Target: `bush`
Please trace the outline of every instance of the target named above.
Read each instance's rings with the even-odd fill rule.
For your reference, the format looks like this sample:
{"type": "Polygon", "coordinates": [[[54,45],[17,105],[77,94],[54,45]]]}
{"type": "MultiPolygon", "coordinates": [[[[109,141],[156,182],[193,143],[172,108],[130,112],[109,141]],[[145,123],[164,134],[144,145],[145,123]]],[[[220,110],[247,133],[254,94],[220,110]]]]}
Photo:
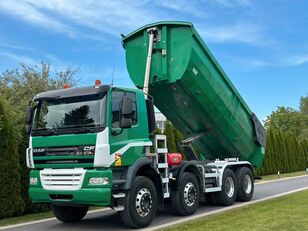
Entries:
{"type": "Polygon", "coordinates": [[[20,182],[21,177],[20,172],[19,157],[17,145],[16,141],[17,133],[14,129],[11,120],[10,109],[4,99],[0,96],[0,167],[1,171],[0,176],[0,218],[21,214],[24,209],[24,203],[21,197],[21,186],[20,182]]]}
{"type": "Polygon", "coordinates": [[[298,141],[293,134],[269,129],[267,132],[267,145],[264,159],[263,163],[260,168],[256,169],[256,174],[259,175],[277,174],[278,172],[283,173],[293,172],[297,171],[301,171],[308,167],[308,143],[306,139],[301,142],[298,141]]]}

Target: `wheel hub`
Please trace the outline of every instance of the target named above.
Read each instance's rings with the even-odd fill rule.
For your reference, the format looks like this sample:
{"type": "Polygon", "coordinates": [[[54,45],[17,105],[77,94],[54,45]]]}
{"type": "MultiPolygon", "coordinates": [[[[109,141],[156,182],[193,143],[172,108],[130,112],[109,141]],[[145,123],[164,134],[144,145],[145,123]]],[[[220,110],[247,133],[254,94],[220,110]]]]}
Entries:
{"type": "Polygon", "coordinates": [[[136,201],[135,206],[136,204],[136,210],[138,214],[142,217],[143,217],[147,216],[150,212],[150,210],[152,206],[152,199],[150,191],[146,188],[143,188],[139,190],[136,197],[136,201]]]}
{"type": "Polygon", "coordinates": [[[245,193],[249,194],[251,192],[252,188],[252,181],[250,176],[249,175],[245,175],[243,183],[243,188],[245,192],[245,193]]]}
{"type": "Polygon", "coordinates": [[[196,188],[194,184],[190,182],[189,182],[185,185],[184,192],[184,199],[185,203],[189,206],[191,206],[195,203],[197,196],[197,192],[196,188]]]}
{"type": "Polygon", "coordinates": [[[234,194],[235,188],[235,184],[233,179],[230,177],[228,177],[225,182],[225,188],[226,194],[230,199],[234,194]]]}

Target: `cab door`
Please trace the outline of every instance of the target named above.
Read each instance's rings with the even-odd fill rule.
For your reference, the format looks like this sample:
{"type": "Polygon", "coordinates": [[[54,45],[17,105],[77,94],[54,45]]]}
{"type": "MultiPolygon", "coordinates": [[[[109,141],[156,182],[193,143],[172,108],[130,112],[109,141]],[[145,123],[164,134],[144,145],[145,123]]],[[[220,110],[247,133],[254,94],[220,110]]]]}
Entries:
{"type": "Polygon", "coordinates": [[[148,134],[145,133],[144,125],[143,121],[146,120],[147,116],[146,114],[140,112],[139,108],[145,102],[138,102],[138,97],[135,91],[128,91],[120,89],[114,88],[111,93],[111,101],[110,108],[109,112],[111,113],[109,122],[110,132],[110,142],[109,140],[110,148],[110,153],[115,156],[114,166],[128,166],[133,164],[140,156],[144,155],[144,146],[149,144],[148,134]],[[132,112],[129,117],[131,120],[131,128],[121,128],[120,119],[121,121],[121,109],[124,96],[129,97],[132,103],[132,112]],[[140,117],[144,117],[141,120],[140,117]]]}

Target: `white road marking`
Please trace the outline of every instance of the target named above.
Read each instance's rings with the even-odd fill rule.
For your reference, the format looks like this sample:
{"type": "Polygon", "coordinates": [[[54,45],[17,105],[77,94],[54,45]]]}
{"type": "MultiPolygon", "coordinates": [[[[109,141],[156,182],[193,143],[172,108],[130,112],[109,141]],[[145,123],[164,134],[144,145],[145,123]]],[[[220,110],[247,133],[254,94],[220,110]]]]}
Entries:
{"type": "Polygon", "coordinates": [[[230,210],[237,208],[246,206],[260,202],[272,199],[286,195],[301,191],[308,189],[308,185],[307,187],[305,187],[290,191],[263,198],[248,202],[237,204],[232,206],[219,209],[213,211],[207,212],[200,214],[191,216],[184,218],[179,219],[181,220],[175,220],[177,221],[170,222],[160,225],[143,229],[141,230],[145,231],[149,231],[156,230],[172,226],[182,223],[190,221],[196,219],[205,217],[211,215],[230,210]]]}
{"type": "Polygon", "coordinates": [[[286,180],[299,178],[308,176],[308,174],[304,175],[297,176],[282,178],[283,179],[270,180],[261,182],[255,183],[255,185],[258,184],[256,185],[261,184],[269,183],[273,182],[286,180]]]}

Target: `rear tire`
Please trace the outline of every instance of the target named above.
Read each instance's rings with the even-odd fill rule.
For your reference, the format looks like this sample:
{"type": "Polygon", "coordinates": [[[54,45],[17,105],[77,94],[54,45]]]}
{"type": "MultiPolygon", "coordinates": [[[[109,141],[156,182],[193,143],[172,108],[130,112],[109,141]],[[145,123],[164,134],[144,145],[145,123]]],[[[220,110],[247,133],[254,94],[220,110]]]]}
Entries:
{"type": "Polygon", "coordinates": [[[182,176],[179,183],[179,189],[175,191],[172,192],[171,198],[172,206],[177,214],[184,216],[189,215],[195,213],[199,206],[200,196],[200,190],[198,182],[196,176],[189,172],[185,172],[182,176]]]}
{"type": "Polygon", "coordinates": [[[53,213],[57,219],[65,223],[76,222],[82,220],[87,213],[89,207],[80,207],[66,206],[62,206],[54,205],[53,203],[52,208],[53,213]]]}
{"type": "Polygon", "coordinates": [[[226,206],[232,205],[234,203],[237,196],[237,182],[236,177],[234,173],[231,169],[227,168],[224,171],[222,181],[222,190],[219,192],[215,193],[215,198],[217,202],[217,204],[221,205],[226,206]]]}
{"type": "Polygon", "coordinates": [[[242,167],[238,169],[237,170],[235,173],[237,180],[238,187],[237,200],[243,202],[250,201],[253,195],[254,191],[254,178],[251,170],[247,167],[242,167]]]}
{"type": "Polygon", "coordinates": [[[128,194],[124,200],[124,211],[119,212],[122,222],[127,226],[134,228],[140,228],[148,226],[152,221],[156,214],[158,203],[157,193],[155,186],[152,181],[148,178],[143,176],[137,176],[128,194]]]}

